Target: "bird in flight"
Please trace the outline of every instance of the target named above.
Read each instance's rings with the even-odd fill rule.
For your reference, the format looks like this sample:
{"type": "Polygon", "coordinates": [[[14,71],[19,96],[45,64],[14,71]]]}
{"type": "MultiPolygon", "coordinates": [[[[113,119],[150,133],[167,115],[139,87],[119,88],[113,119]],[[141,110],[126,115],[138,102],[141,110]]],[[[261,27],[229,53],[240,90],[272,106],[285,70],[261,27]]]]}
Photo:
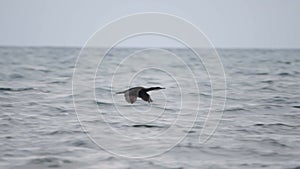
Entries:
{"type": "Polygon", "coordinates": [[[137,99],[137,97],[138,97],[145,101],[149,103],[153,101],[150,96],[147,92],[154,90],[157,90],[164,89],[166,88],[156,87],[145,88],[143,87],[134,87],[127,90],[120,92],[115,93],[118,94],[124,94],[125,100],[129,103],[133,104],[137,99]]]}

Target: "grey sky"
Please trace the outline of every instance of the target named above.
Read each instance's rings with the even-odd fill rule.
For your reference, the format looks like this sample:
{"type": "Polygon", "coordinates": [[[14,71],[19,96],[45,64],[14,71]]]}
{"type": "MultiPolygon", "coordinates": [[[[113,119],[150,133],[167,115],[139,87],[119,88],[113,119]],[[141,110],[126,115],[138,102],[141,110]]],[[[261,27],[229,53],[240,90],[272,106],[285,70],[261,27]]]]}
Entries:
{"type": "MultiPolygon", "coordinates": [[[[117,18],[139,12],[159,12],[168,13],[179,16],[186,19],[194,24],[205,33],[216,47],[228,47],[233,48],[237,47],[248,48],[300,48],[300,1],[296,0],[210,0],[203,1],[195,0],[112,0],[105,1],[101,0],[18,0],[0,0],[0,45],[35,46],[82,46],[85,42],[94,32],[107,23],[117,18]]],[[[137,41],[133,41],[125,45],[130,45],[135,46],[137,41]]],[[[163,46],[167,42],[161,42],[163,46]]],[[[159,45],[156,40],[155,45],[159,45]]],[[[151,47],[151,42],[148,42],[151,47]]]]}

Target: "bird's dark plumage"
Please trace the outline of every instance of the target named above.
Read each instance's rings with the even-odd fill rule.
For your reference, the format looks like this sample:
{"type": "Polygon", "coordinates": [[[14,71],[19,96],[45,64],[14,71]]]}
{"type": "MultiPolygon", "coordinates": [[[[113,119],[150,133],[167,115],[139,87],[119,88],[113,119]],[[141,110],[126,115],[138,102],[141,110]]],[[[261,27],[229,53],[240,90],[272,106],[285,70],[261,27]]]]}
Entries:
{"type": "Polygon", "coordinates": [[[149,103],[153,101],[150,96],[147,92],[154,90],[164,89],[166,88],[156,87],[145,88],[143,87],[135,87],[131,88],[127,90],[120,92],[115,93],[118,94],[122,94],[124,93],[125,100],[129,103],[133,104],[137,99],[137,97],[138,97],[145,101],[149,102],[149,103]]]}

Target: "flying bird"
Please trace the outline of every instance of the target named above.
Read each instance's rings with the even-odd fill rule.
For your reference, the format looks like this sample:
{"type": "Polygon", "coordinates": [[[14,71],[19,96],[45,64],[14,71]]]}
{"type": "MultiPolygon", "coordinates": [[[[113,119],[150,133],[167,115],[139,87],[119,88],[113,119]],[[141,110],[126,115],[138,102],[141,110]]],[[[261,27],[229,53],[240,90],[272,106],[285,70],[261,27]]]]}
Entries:
{"type": "Polygon", "coordinates": [[[137,97],[138,97],[145,101],[149,103],[153,101],[150,96],[147,92],[154,90],[157,90],[164,89],[166,88],[156,87],[145,88],[143,87],[134,87],[127,90],[120,92],[115,93],[118,94],[124,94],[125,100],[129,103],[133,104],[137,99],[137,97]]]}

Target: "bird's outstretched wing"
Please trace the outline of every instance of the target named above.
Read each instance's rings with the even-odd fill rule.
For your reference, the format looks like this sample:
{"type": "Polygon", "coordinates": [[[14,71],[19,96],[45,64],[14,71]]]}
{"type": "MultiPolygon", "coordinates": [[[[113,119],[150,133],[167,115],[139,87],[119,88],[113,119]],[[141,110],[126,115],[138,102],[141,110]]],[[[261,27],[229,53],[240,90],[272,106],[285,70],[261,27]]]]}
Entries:
{"type": "Polygon", "coordinates": [[[133,104],[137,99],[138,95],[139,97],[139,91],[142,89],[140,88],[134,88],[130,89],[126,91],[125,92],[124,96],[126,101],[129,103],[133,104]]]}
{"type": "Polygon", "coordinates": [[[125,99],[127,102],[132,104],[137,100],[137,96],[133,95],[130,94],[130,92],[126,92],[124,95],[125,99]]]}

